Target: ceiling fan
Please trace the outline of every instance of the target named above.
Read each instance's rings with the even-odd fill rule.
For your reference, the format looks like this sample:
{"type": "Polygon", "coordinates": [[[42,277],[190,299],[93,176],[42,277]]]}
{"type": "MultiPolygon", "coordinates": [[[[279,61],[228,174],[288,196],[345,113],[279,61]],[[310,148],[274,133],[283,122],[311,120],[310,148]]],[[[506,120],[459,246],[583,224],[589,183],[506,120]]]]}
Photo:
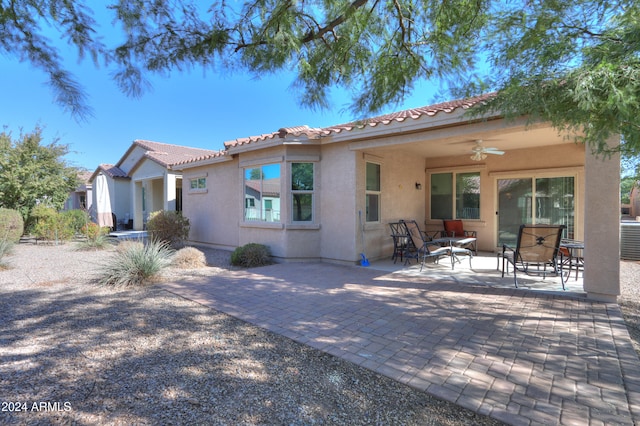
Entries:
{"type": "Polygon", "coordinates": [[[472,149],[473,154],[470,158],[474,161],[481,161],[487,158],[486,154],[503,155],[505,152],[493,147],[484,147],[481,138],[475,141],[476,145],[472,149]]]}

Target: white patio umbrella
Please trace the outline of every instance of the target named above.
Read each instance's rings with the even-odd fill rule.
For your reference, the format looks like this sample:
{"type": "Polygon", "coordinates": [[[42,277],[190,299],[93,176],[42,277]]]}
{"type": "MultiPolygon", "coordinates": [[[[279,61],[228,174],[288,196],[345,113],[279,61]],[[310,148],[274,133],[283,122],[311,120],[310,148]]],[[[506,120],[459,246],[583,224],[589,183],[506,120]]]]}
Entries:
{"type": "Polygon", "coordinates": [[[100,227],[113,227],[112,213],[107,178],[101,172],[97,177],[95,182],[96,200],[96,204],[97,222],[100,227]]]}

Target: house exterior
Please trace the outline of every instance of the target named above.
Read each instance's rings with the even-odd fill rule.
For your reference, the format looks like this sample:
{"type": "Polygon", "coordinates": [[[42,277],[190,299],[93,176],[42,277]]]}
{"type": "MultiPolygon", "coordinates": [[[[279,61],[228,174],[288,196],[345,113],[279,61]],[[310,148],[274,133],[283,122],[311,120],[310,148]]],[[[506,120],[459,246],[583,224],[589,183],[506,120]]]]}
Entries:
{"type": "Polygon", "coordinates": [[[630,193],[629,212],[630,216],[638,218],[637,220],[640,221],[640,182],[636,182],[636,185],[632,188],[630,193]]]}
{"type": "Polygon", "coordinates": [[[478,231],[478,250],[498,252],[503,242],[514,242],[516,228],[522,223],[561,223],[567,225],[566,238],[585,240],[585,288],[590,298],[614,301],[619,293],[619,158],[605,159],[593,157],[590,151],[567,140],[547,123],[530,124],[524,119],[507,121],[499,115],[470,119],[466,110],[487,99],[489,95],[403,111],[358,122],[324,128],[296,127],[284,128],[272,133],[226,142],[224,150],[195,160],[186,160],[173,166],[174,170],[183,170],[184,214],[191,221],[191,241],[230,249],[252,242],[267,244],[278,261],[323,261],[353,264],[359,261],[361,252],[373,260],[391,255],[393,245],[388,224],[401,219],[414,219],[427,230],[442,229],[442,218],[463,218],[466,229],[478,231]],[[494,147],[505,152],[501,155],[474,151],[475,146],[494,147]],[[598,250],[589,251],[591,241],[596,242],[598,250]]]}
{"type": "Polygon", "coordinates": [[[68,198],[65,203],[63,210],[74,210],[79,209],[89,211],[91,211],[92,205],[92,185],[90,181],[92,174],[90,171],[82,171],[78,173],[78,179],[80,182],[79,186],[74,191],[70,193],[68,198]]]}
{"type": "Polygon", "coordinates": [[[131,146],[116,164],[100,164],[90,178],[90,182],[94,181],[99,174],[106,176],[109,190],[111,209],[116,218],[117,224],[113,227],[139,230],[143,229],[150,213],[159,210],[182,211],[182,174],[172,169],[173,164],[180,162],[202,158],[213,154],[217,151],[175,145],[143,140],[135,140],[131,146]]]}

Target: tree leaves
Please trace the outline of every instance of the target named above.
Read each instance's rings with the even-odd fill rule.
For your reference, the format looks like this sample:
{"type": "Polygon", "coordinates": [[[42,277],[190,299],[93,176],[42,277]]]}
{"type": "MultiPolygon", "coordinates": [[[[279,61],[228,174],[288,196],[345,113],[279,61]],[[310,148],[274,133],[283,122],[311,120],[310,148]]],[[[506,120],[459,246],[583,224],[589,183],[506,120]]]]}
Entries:
{"type": "Polygon", "coordinates": [[[242,4],[220,0],[205,9],[194,0],[121,0],[109,7],[122,27],[125,39],[119,46],[105,47],[98,40],[90,11],[83,3],[60,0],[14,0],[0,5],[0,51],[29,61],[49,74],[56,100],[77,116],[88,115],[83,89],[61,66],[62,60],[43,35],[41,24],[47,20],[79,49],[81,57],[86,51],[116,66],[115,80],[124,92],[139,97],[149,86],[145,75],[201,66],[217,71],[243,69],[259,75],[294,69],[296,77],[292,84],[302,104],[314,108],[329,108],[331,89],[343,90],[352,94],[352,111],[358,116],[375,113],[390,105],[400,103],[420,80],[442,85],[459,95],[476,95],[481,91],[498,91],[496,99],[477,112],[497,111],[509,117],[527,115],[532,119],[550,120],[560,132],[573,132],[575,141],[587,143],[597,151],[619,150],[629,154],[640,152],[639,110],[640,10],[639,0],[538,0],[505,2],[494,0],[324,0],[320,1],[254,0],[242,4]],[[612,148],[605,141],[622,134],[622,143],[612,148]]]}
{"type": "Polygon", "coordinates": [[[29,212],[37,203],[43,203],[56,209],[61,209],[69,195],[78,186],[77,169],[66,164],[62,158],[68,153],[68,146],[59,144],[55,141],[47,145],[42,145],[42,128],[36,128],[33,132],[22,134],[17,140],[13,140],[10,134],[0,132],[0,207],[19,210],[25,219],[29,217],[29,212]]]}

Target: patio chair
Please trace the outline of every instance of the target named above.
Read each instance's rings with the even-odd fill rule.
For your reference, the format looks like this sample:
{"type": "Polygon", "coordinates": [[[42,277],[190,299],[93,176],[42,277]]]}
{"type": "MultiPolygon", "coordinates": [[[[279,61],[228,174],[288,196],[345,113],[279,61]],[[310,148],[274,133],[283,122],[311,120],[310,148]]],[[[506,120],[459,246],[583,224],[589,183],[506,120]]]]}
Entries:
{"type": "Polygon", "coordinates": [[[464,230],[463,221],[458,219],[454,220],[452,219],[446,220],[443,220],[444,231],[443,232],[443,237],[452,237],[463,238],[455,242],[456,246],[471,249],[476,256],[477,254],[476,243],[477,239],[477,235],[476,231],[470,231],[464,230]]]}
{"type": "Polygon", "coordinates": [[[454,270],[455,262],[459,262],[458,255],[468,255],[470,268],[472,255],[471,251],[467,249],[451,246],[438,246],[436,241],[432,240],[424,233],[420,230],[417,222],[412,220],[400,222],[406,226],[407,233],[411,241],[411,245],[406,253],[405,265],[411,257],[416,258],[421,264],[420,272],[421,271],[427,258],[433,258],[435,263],[438,263],[439,259],[443,257],[449,257],[451,261],[451,266],[454,270]]]}
{"type": "Polygon", "coordinates": [[[402,262],[405,253],[407,250],[409,237],[405,225],[401,222],[393,222],[389,224],[391,231],[391,236],[393,240],[394,247],[393,250],[392,259],[396,264],[398,256],[402,262]]]}
{"type": "Polygon", "coordinates": [[[518,288],[517,277],[517,271],[530,275],[541,275],[544,279],[548,275],[560,275],[563,291],[565,288],[562,265],[558,258],[561,238],[565,225],[528,225],[520,225],[515,249],[503,243],[502,258],[502,278],[507,270],[509,274],[509,264],[513,265],[514,286],[518,288]]]}

